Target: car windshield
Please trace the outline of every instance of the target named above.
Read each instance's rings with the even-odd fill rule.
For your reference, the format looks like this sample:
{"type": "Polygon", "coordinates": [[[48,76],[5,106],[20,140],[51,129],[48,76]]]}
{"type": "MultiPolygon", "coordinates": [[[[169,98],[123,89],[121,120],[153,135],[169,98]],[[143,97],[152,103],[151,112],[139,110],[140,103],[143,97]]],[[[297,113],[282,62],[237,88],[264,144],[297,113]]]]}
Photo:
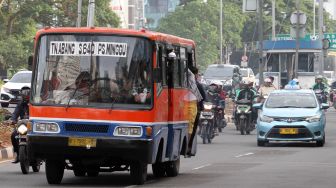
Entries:
{"type": "Polygon", "coordinates": [[[248,69],[240,69],[240,72],[243,77],[248,77],[248,69]]]}
{"type": "Polygon", "coordinates": [[[232,77],[233,75],[233,67],[208,67],[205,72],[204,75],[204,77],[232,77]]]}
{"type": "Polygon", "coordinates": [[[146,39],[133,37],[85,35],[46,35],[41,37],[38,55],[37,69],[34,80],[32,90],[32,102],[35,104],[41,104],[93,106],[105,107],[109,108],[128,105],[134,107],[147,107],[151,105],[152,80],[151,77],[152,51],[150,42],[146,39]]]}
{"type": "Polygon", "coordinates": [[[271,93],[266,103],[266,107],[269,108],[315,108],[317,107],[317,103],[313,94],[309,93],[271,93]]]}
{"type": "Polygon", "coordinates": [[[9,82],[16,83],[31,83],[31,81],[32,73],[18,73],[16,74],[11,78],[9,82]]]}

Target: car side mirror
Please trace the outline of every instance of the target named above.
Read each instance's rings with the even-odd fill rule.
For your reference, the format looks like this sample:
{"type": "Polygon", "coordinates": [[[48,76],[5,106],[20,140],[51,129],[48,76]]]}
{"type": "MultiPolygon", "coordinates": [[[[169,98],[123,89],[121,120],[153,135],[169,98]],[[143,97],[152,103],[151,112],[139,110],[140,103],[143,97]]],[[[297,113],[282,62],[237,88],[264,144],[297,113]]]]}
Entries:
{"type": "Polygon", "coordinates": [[[3,82],[6,83],[10,80],[8,79],[4,79],[3,82]]]}
{"type": "Polygon", "coordinates": [[[321,109],[328,109],[329,107],[330,106],[326,103],[322,103],[321,105],[321,109]]]}
{"type": "Polygon", "coordinates": [[[255,105],[254,103],[252,107],[256,109],[262,109],[263,103],[255,103],[255,105]]]}

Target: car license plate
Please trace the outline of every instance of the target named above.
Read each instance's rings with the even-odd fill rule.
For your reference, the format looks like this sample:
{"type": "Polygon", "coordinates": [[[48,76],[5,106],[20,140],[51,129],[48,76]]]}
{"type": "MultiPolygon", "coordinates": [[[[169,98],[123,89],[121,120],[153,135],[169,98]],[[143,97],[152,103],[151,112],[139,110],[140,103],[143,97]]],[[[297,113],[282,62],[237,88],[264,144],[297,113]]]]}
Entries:
{"type": "Polygon", "coordinates": [[[81,147],[96,147],[96,139],[92,138],[76,138],[70,137],[68,141],[68,146],[81,147]]]}
{"type": "Polygon", "coordinates": [[[280,128],[280,134],[290,134],[288,135],[294,134],[298,134],[298,129],[296,128],[280,128]]]}

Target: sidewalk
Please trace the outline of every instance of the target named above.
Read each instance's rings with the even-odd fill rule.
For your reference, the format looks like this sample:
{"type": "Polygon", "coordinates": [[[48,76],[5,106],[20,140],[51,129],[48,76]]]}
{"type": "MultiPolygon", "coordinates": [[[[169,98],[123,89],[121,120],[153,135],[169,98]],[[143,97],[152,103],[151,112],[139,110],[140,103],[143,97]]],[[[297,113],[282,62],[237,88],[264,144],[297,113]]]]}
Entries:
{"type": "Polygon", "coordinates": [[[13,158],[14,156],[13,149],[12,147],[9,147],[1,149],[0,156],[0,160],[4,160],[13,158]]]}

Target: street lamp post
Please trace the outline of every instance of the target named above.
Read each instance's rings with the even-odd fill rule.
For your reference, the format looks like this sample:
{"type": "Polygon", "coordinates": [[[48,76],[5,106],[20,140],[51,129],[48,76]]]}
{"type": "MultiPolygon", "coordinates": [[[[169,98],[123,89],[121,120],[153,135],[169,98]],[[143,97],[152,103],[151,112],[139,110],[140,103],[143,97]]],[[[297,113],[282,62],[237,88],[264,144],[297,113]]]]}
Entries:
{"type": "Polygon", "coordinates": [[[222,32],[223,27],[222,29],[223,25],[223,0],[221,0],[220,3],[220,63],[218,64],[222,64],[223,62],[223,32],[222,34],[223,30],[222,32]]]}

